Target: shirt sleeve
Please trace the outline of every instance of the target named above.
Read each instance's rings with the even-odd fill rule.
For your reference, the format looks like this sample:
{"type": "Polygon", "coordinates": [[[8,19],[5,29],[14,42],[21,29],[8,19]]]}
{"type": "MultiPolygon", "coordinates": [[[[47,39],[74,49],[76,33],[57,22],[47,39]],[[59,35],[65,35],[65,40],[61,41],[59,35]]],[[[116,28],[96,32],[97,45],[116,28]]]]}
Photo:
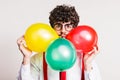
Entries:
{"type": "Polygon", "coordinates": [[[30,64],[24,65],[22,64],[20,68],[19,74],[17,79],[20,80],[33,80],[33,79],[30,72],[30,64]]]}
{"type": "Polygon", "coordinates": [[[100,72],[96,63],[93,61],[92,66],[93,68],[90,72],[86,71],[85,72],[85,80],[102,80],[101,77],[100,72]]]}
{"type": "MultiPolygon", "coordinates": [[[[17,77],[17,80],[34,80],[31,74],[31,67],[30,69],[31,64],[24,65],[22,63],[17,77]]],[[[30,56],[32,57],[37,53],[32,52],[34,53],[30,56]]]]}

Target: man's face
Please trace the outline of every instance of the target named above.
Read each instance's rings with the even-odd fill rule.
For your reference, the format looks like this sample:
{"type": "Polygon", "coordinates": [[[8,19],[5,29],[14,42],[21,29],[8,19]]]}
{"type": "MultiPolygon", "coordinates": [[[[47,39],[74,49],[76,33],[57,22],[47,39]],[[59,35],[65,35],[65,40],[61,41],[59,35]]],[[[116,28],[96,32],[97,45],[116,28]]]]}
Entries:
{"type": "Polygon", "coordinates": [[[60,37],[65,38],[65,37],[73,28],[73,24],[72,24],[69,22],[63,22],[65,23],[61,22],[58,22],[54,24],[53,28],[57,33],[60,37]]]}

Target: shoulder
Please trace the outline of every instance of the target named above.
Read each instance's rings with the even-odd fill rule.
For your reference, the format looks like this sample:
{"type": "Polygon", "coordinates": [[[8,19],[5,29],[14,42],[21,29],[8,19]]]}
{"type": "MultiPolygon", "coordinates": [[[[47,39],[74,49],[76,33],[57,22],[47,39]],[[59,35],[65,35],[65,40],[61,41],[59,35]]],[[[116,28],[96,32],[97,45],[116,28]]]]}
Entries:
{"type": "Polygon", "coordinates": [[[34,66],[38,67],[42,65],[43,55],[43,53],[32,53],[34,54],[31,58],[31,65],[34,66]]]}

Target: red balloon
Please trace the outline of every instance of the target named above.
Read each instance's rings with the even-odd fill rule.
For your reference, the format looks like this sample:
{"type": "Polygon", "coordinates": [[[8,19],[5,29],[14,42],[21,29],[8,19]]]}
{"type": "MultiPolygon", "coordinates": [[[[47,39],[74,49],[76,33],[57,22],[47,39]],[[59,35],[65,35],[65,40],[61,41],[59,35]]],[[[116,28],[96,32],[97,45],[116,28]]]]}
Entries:
{"type": "Polygon", "coordinates": [[[88,52],[92,50],[95,45],[96,47],[98,38],[96,31],[90,26],[86,25],[81,25],[79,26],[78,26],[71,31],[66,37],[66,39],[70,40],[74,45],[75,46],[77,50],[82,50],[84,52],[88,52]]]}

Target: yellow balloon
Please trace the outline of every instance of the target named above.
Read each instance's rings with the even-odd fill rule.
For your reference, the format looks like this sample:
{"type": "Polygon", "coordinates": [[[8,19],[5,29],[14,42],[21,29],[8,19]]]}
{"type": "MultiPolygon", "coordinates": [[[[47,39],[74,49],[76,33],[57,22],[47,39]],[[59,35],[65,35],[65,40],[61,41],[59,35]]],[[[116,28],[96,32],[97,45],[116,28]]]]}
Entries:
{"type": "Polygon", "coordinates": [[[47,48],[51,42],[58,38],[59,38],[59,37],[56,32],[52,27],[47,24],[41,23],[37,23],[33,24],[29,27],[28,28],[25,33],[25,39],[27,47],[31,50],[37,52],[42,52],[46,51],[47,48]]]}

